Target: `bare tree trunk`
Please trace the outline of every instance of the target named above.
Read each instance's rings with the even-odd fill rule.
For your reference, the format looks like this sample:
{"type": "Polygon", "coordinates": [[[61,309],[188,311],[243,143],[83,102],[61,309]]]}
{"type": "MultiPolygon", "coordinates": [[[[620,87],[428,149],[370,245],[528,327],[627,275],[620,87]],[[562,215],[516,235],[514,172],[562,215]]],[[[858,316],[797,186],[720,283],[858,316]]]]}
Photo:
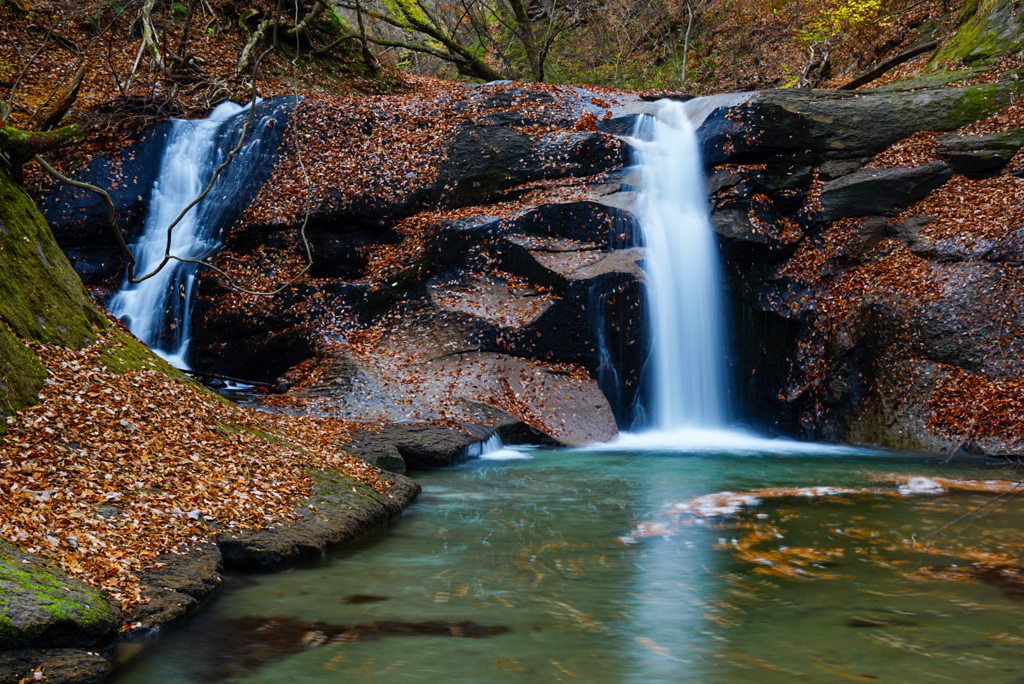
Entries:
{"type": "Polygon", "coordinates": [[[687,0],[686,5],[688,13],[688,20],[687,27],[684,38],[682,66],[681,86],[685,86],[688,77],[687,66],[689,43],[693,21],[693,10],[690,1],[687,0]]]}
{"type": "Polygon", "coordinates": [[[150,70],[163,72],[165,68],[158,45],[159,37],[152,22],[152,14],[156,0],[146,0],[142,10],[141,16],[143,37],[142,49],[150,54],[150,70]]]}
{"type": "Polygon", "coordinates": [[[516,26],[515,32],[524,48],[533,79],[538,82],[544,82],[544,61],[537,44],[532,22],[529,16],[527,9],[523,0],[505,0],[515,17],[516,26]]]}
{"type": "Polygon", "coordinates": [[[360,0],[355,0],[356,14],[361,46],[361,52],[364,63],[373,75],[378,72],[378,62],[369,49],[361,4],[360,0]]]}

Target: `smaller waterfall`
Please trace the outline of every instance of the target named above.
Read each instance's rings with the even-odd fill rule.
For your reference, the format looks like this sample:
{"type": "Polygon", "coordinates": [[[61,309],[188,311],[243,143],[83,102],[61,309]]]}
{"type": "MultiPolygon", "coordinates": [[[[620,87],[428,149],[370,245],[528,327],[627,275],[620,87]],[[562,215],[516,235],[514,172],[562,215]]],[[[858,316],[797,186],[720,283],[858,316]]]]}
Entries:
{"type": "Polygon", "coordinates": [[[648,294],[652,339],[653,385],[651,413],[656,430],[726,427],[731,416],[727,392],[726,351],[722,289],[717,248],[710,223],[699,142],[683,102],[661,101],[657,115],[639,117],[632,143],[640,151],[636,160],[642,187],[638,209],[646,251],[645,268],[649,281],[648,294]]]}
{"type": "MultiPolygon", "coordinates": [[[[206,120],[172,120],[156,181],[153,186],[145,225],[130,247],[136,260],[135,277],[149,273],[162,261],[167,243],[167,229],[182,211],[202,192],[216,170],[236,144],[249,109],[227,101],[219,105],[206,120]]],[[[200,260],[212,254],[221,244],[222,232],[237,217],[254,185],[261,184],[273,166],[270,156],[275,154],[284,126],[275,128],[273,119],[294,105],[279,102],[270,107],[257,101],[254,105],[262,115],[254,116],[242,148],[201,203],[189,210],[172,231],[169,253],[180,258],[200,260]]],[[[154,276],[138,284],[125,283],[107,305],[113,314],[127,323],[131,331],[163,358],[178,368],[188,368],[187,358],[197,265],[171,260],[154,276]]]]}
{"type": "Polygon", "coordinates": [[[468,458],[477,458],[485,460],[503,460],[530,459],[532,456],[520,449],[506,447],[497,431],[496,431],[486,440],[472,444],[465,448],[465,456],[468,458]]]}

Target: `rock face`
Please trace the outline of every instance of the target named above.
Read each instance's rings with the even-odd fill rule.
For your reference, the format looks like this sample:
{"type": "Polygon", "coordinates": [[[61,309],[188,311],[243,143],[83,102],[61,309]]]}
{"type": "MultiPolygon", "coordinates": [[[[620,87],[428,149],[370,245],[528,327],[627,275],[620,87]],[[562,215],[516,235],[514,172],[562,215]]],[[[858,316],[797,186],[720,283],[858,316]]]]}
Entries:
{"type": "Polygon", "coordinates": [[[321,559],[332,546],[357,539],[384,526],[403,511],[419,494],[420,488],[416,483],[400,475],[390,474],[391,485],[386,493],[381,493],[336,474],[317,473],[318,487],[314,495],[299,511],[301,519],[273,529],[224,533],[216,540],[226,568],[246,571],[279,569],[300,562],[309,562],[321,559]]]}
{"type": "MultiPolygon", "coordinates": [[[[273,289],[300,270],[306,251],[296,233],[305,224],[313,262],[308,275],[269,297],[247,296],[211,270],[198,277],[190,353],[194,369],[265,382],[280,381],[288,393],[269,402],[298,402],[323,414],[377,421],[442,420],[497,428],[500,418],[480,414],[484,406],[520,421],[519,434],[566,444],[606,441],[631,420],[643,361],[643,293],[639,251],[629,251],[637,229],[632,215],[603,201],[621,188],[615,172],[629,162],[626,148],[615,136],[595,130],[595,122],[637,102],[633,97],[614,104],[577,89],[507,84],[453,88],[428,95],[307,100],[291,115],[302,136],[286,133],[281,155],[255,201],[231,228],[216,263],[229,273],[244,274],[249,289],[273,289]],[[308,178],[308,204],[294,193],[307,177],[297,163],[300,144],[308,178]]],[[[406,448],[398,439],[395,450],[366,456],[399,470],[448,463],[464,445],[427,450],[406,448]]],[[[59,235],[73,236],[76,226],[54,209],[59,235]]]]}
{"type": "MultiPolygon", "coordinates": [[[[41,210],[52,228],[55,237],[86,285],[118,286],[123,275],[125,264],[112,231],[103,200],[96,194],[62,184],[42,202],[41,210]]],[[[133,136],[117,156],[97,156],[75,174],[76,178],[107,190],[117,211],[118,225],[130,245],[138,236],[146,222],[148,205],[158,175],[171,124],[165,121],[146,128],[133,136]]],[[[212,192],[231,187],[231,206],[227,212],[231,221],[251,202],[273,168],[287,127],[288,116],[296,104],[292,96],[278,96],[259,101],[252,116],[252,121],[245,134],[246,145],[257,140],[253,155],[240,152],[239,163],[226,167],[212,192]]],[[[241,128],[247,117],[244,113],[220,131],[217,142],[219,148],[228,150],[234,147],[242,132],[241,128]]]]}
{"type": "Polygon", "coordinates": [[[864,169],[844,176],[825,184],[819,197],[821,208],[820,219],[829,222],[848,217],[897,215],[913,203],[924,198],[952,177],[954,171],[945,163],[936,161],[910,168],[864,169]]]}
{"type": "Polygon", "coordinates": [[[700,131],[709,168],[709,192],[734,300],[736,347],[735,373],[748,410],[765,429],[819,439],[877,443],[892,447],[1002,455],[1019,453],[1024,446],[999,411],[1019,401],[1017,384],[1024,376],[1020,335],[1024,297],[1019,274],[1023,225],[1012,210],[1017,168],[1008,165],[1022,145],[1018,128],[976,136],[955,130],[1004,108],[1023,87],[1014,79],[984,85],[903,92],[891,89],[845,93],[810,91],[764,92],[710,113],[700,131]],[[939,131],[927,152],[887,153],[866,168],[874,157],[920,131],[939,131]]]}
{"type": "Polygon", "coordinates": [[[4,273],[0,281],[0,437],[6,430],[6,417],[24,406],[34,404],[46,375],[45,368],[21,339],[79,348],[91,343],[97,332],[107,327],[107,321],[94,306],[39,213],[25,192],[13,183],[5,171],[0,168],[0,272],[4,273]]]}
{"type": "MultiPolygon", "coordinates": [[[[633,420],[646,348],[643,282],[627,150],[618,136],[631,134],[637,117],[657,106],[625,94],[611,100],[573,88],[493,84],[393,97],[309,99],[293,111],[280,155],[254,200],[230,229],[215,264],[267,296],[245,294],[211,270],[199,276],[190,361],[197,369],[274,383],[285,394],[265,399],[267,404],[390,423],[433,420],[495,430],[510,415],[519,434],[571,445],[609,439],[633,420]],[[301,279],[307,250],[297,235],[304,225],[313,264],[301,279]]],[[[958,433],[941,402],[956,382],[999,383],[1019,377],[1020,361],[1017,275],[1024,253],[1024,225],[1000,226],[994,213],[982,229],[964,232],[949,215],[950,199],[966,192],[1004,192],[1022,171],[1013,161],[1023,142],[1018,129],[979,133],[959,129],[1008,107],[1024,86],[1009,79],[960,87],[888,87],[864,91],[779,90],[694,100],[712,210],[733,297],[736,376],[747,413],[767,429],[819,439],[872,441],[893,446],[1009,453],[1017,447],[1004,434],[958,433]]],[[[363,450],[364,457],[393,470],[450,463],[473,433],[442,446],[419,434],[414,447],[402,441],[417,428],[395,427],[388,441],[363,450]]]]}

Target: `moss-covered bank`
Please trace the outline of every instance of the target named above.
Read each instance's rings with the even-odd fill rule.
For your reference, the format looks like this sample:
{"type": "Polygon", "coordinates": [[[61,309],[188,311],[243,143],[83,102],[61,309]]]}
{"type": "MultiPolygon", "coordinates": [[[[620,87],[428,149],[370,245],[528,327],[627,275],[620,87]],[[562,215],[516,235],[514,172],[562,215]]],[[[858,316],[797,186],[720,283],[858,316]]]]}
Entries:
{"type": "Polygon", "coordinates": [[[44,366],[18,338],[76,348],[88,345],[109,324],[92,303],[67,259],[56,243],[49,228],[31,200],[13,181],[5,168],[0,167],[0,272],[3,276],[0,280],[0,436],[6,431],[6,418],[22,407],[33,404],[45,378],[44,366]]]}

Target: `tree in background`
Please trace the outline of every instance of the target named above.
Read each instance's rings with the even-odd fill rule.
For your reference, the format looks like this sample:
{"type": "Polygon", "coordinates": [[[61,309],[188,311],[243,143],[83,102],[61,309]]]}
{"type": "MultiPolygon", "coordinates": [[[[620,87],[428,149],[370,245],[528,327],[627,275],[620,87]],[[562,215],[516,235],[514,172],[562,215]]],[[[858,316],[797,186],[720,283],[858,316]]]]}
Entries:
{"type": "Polygon", "coordinates": [[[370,27],[365,40],[387,49],[397,49],[428,56],[453,66],[461,75],[488,81],[510,78],[524,78],[540,82],[547,80],[546,64],[553,45],[560,36],[583,22],[590,6],[589,0],[336,0],[335,6],[346,11],[363,26],[364,18],[370,27]]]}

